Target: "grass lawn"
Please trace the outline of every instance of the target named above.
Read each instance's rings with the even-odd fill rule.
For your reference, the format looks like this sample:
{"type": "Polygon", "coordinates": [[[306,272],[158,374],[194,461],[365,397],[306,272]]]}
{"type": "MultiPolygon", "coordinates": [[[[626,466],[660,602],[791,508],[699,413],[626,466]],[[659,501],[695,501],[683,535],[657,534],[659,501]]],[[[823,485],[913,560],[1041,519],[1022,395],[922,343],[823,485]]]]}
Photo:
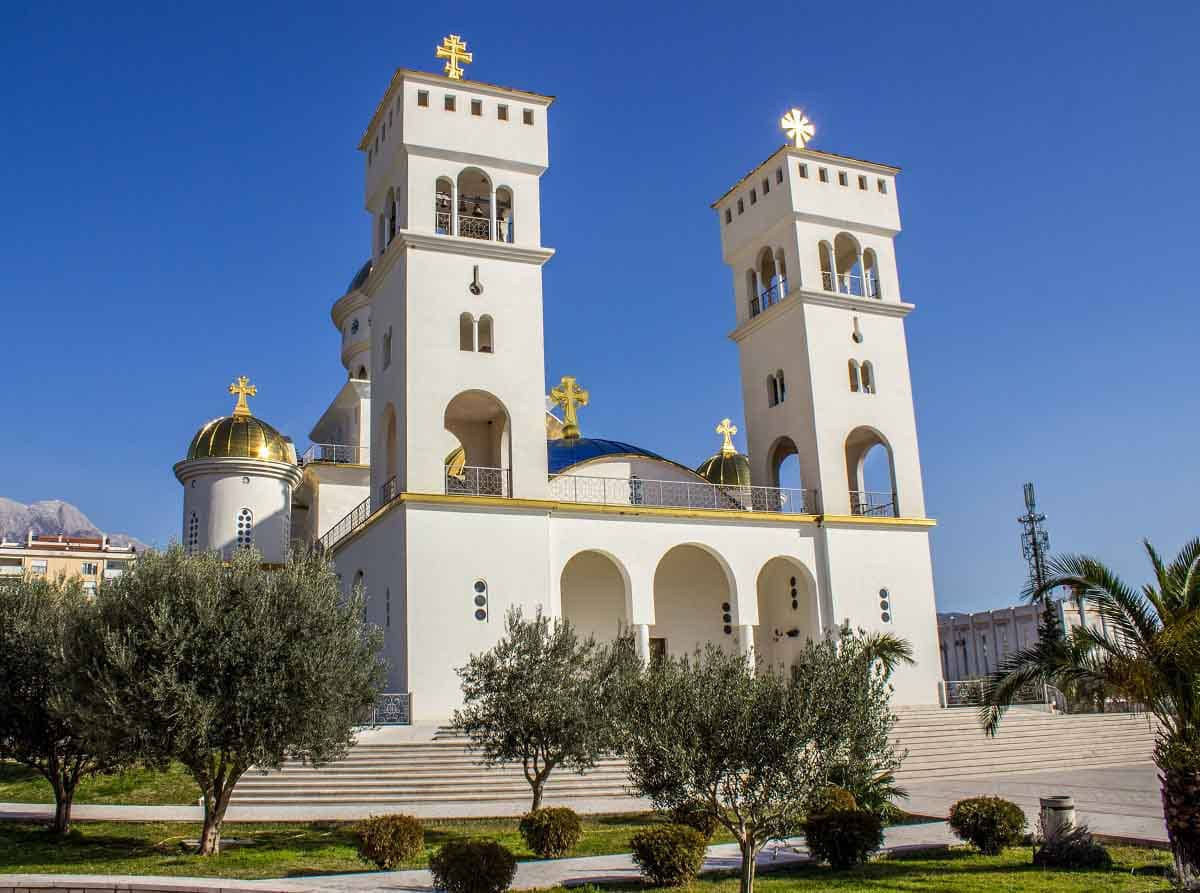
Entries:
{"type": "MultiPolygon", "coordinates": [[[[164,772],[136,769],[125,772],[82,779],[76,792],[75,803],[115,803],[137,805],[194,805],[201,794],[189,772],[177,763],[164,772]]],[[[43,776],[26,767],[12,762],[0,761],[0,802],[39,803],[54,803],[53,790],[43,776]]]]}
{"type": "MultiPolygon", "coordinates": [[[[253,845],[230,847],[214,860],[185,853],[180,842],[199,837],[200,824],[169,822],[75,822],[73,831],[66,840],[54,838],[39,824],[27,822],[0,822],[0,873],[82,873],[216,876],[248,879],[375,870],[358,859],[352,823],[226,824],[222,839],[254,840],[253,845]]],[[[425,821],[426,854],[403,867],[423,867],[433,851],[451,839],[480,836],[498,840],[524,860],[536,858],[526,847],[517,830],[517,819],[425,821]]],[[[656,820],[646,815],[583,817],[584,837],[573,855],[584,856],[628,852],[630,835],[656,820]]]]}

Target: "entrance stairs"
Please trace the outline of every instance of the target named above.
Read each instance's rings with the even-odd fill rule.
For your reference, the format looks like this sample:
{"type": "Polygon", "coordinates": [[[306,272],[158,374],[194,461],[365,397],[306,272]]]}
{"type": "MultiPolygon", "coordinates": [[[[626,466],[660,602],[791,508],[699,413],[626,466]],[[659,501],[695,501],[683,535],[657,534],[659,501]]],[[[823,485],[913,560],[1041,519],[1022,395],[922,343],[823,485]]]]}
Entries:
{"type": "MultiPolygon", "coordinates": [[[[364,731],[347,757],[317,769],[290,761],[279,771],[246,773],[234,791],[231,806],[240,815],[344,818],[400,811],[423,817],[494,816],[519,815],[530,807],[530,789],[519,766],[485,768],[468,749],[467,742],[452,729],[430,724],[407,727],[385,727],[364,731]]],[[[1124,714],[1062,716],[1033,709],[1016,708],[1007,713],[997,738],[988,739],[980,730],[973,708],[901,707],[893,738],[909,753],[897,777],[900,783],[1058,769],[1123,765],[1148,762],[1154,742],[1154,729],[1147,717],[1124,714]]],[[[545,805],[569,805],[581,812],[602,813],[646,809],[649,804],[627,793],[625,762],[610,758],[582,776],[557,769],[546,784],[545,805]]]]}

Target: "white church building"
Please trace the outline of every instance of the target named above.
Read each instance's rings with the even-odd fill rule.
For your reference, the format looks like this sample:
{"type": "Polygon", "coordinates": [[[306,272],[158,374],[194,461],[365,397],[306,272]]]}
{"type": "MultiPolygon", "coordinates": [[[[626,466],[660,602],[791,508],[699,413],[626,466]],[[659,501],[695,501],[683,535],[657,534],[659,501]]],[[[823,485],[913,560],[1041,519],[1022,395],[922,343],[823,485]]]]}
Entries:
{"type": "Polygon", "coordinates": [[[364,204],[371,217],[371,257],[331,308],[347,378],[309,435],[313,446],[298,458],[290,440],[248,412],[246,380],[234,384],[239,408],[201,428],[175,472],[184,487],[183,542],[188,548],[227,550],[253,542],[268,562],[283,562],[291,545],[322,543],[346,586],[366,589],[370,620],[384,629],[393,705],[408,719],[444,721],[461,702],[456,668],[499,640],[507,609],[542,610],[602,639],[631,627],[643,656],[687,653],[710,641],[786,668],[804,642],[841,624],[894,633],[911,641],[918,662],[895,675],[896,704],[936,704],[941,675],[930,551],[904,325],[913,307],[901,294],[893,242],[900,230],[895,167],[804,148],[805,130],[736,182],[712,206],[732,289],[728,296],[730,336],[740,352],[747,454],[735,451],[729,419],[718,426],[724,445],[696,470],[634,445],[637,432],[608,432],[621,440],[581,433],[579,408],[603,385],[566,378],[548,389],[544,363],[542,269],[554,257],[540,230],[540,177],[547,169],[551,96],[462,79],[465,46],[453,35],[442,50],[448,76],[403,69],[394,74],[363,133],[364,204]],[[781,486],[781,469],[798,467],[799,487],[781,486]],[[872,489],[866,477],[871,462],[886,482],[872,489]]]}

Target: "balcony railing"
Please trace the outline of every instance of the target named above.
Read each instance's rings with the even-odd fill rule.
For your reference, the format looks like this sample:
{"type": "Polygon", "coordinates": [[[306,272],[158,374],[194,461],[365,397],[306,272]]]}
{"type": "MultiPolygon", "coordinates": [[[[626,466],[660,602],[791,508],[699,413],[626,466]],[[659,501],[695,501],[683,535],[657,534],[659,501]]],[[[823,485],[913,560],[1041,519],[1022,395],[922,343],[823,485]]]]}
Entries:
{"type": "Polygon", "coordinates": [[[804,514],[819,514],[817,494],[814,490],[744,486],[717,485],[700,482],[649,480],[637,478],[611,478],[571,475],[559,475],[550,479],[551,497],[556,500],[586,504],[619,505],[804,514]]]}
{"type": "MultiPolygon", "coordinates": [[[[979,707],[985,691],[986,679],[971,679],[969,680],[939,681],[939,701],[943,707],[979,707]]],[[[1057,690],[1038,682],[1031,682],[1019,687],[1011,703],[1028,705],[1037,704],[1054,704],[1057,690]]]]}
{"type": "Polygon", "coordinates": [[[371,501],[369,497],[363,501],[319,538],[318,543],[324,549],[328,550],[364,523],[371,514],[371,501]]]}
{"type": "Polygon", "coordinates": [[[486,217],[476,217],[460,215],[458,219],[458,235],[462,237],[486,240],[490,240],[491,236],[490,220],[486,217]]]}
{"type": "Polygon", "coordinates": [[[750,316],[753,317],[764,311],[780,301],[787,293],[787,279],[782,279],[773,286],[765,290],[750,301],[750,316]]]}
{"type": "Polygon", "coordinates": [[[377,502],[373,509],[377,510],[391,501],[399,495],[400,490],[395,475],[380,486],[377,502]]]}
{"type": "Polygon", "coordinates": [[[883,517],[898,517],[896,497],[894,493],[865,491],[850,491],[851,514],[860,516],[883,517]]]}
{"type": "Polygon", "coordinates": [[[840,273],[836,274],[830,271],[822,271],[821,275],[823,288],[828,291],[833,291],[843,294],[861,297],[865,296],[877,299],[882,299],[882,289],[879,279],[873,275],[863,276],[858,274],[846,273],[840,273]]]}
{"type": "Polygon", "coordinates": [[[445,492],[450,495],[464,495],[498,497],[511,497],[511,476],[510,469],[487,467],[479,467],[465,466],[457,472],[447,471],[445,477],[445,492]]]}
{"type": "Polygon", "coordinates": [[[331,463],[369,465],[369,447],[338,444],[312,444],[305,451],[301,458],[301,464],[312,462],[326,462],[331,463]]]}

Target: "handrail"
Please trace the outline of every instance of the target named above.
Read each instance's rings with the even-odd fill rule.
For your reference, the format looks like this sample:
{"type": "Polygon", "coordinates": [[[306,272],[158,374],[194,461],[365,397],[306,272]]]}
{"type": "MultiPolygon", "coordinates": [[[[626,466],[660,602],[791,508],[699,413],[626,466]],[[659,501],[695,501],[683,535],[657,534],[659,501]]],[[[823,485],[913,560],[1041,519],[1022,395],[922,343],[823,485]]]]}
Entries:
{"type": "Polygon", "coordinates": [[[500,497],[511,497],[511,469],[493,467],[465,466],[455,471],[446,470],[445,479],[445,493],[452,495],[466,495],[500,497]]]}
{"type": "Polygon", "coordinates": [[[871,491],[850,491],[850,506],[852,515],[870,517],[899,517],[895,493],[871,491]]]}
{"type": "Polygon", "coordinates": [[[593,504],[705,509],[731,511],[751,511],[796,514],[816,514],[820,512],[816,490],[714,484],[700,481],[673,481],[632,478],[612,478],[562,474],[550,477],[550,490],[552,498],[566,502],[593,504]]]}
{"type": "Polygon", "coordinates": [[[312,462],[325,462],[341,464],[352,464],[369,465],[369,447],[342,444],[320,443],[314,443],[307,448],[301,457],[301,464],[312,462]]]}
{"type": "Polygon", "coordinates": [[[371,501],[368,497],[335,524],[318,539],[318,544],[323,550],[328,550],[354,531],[371,515],[371,501]]]}

